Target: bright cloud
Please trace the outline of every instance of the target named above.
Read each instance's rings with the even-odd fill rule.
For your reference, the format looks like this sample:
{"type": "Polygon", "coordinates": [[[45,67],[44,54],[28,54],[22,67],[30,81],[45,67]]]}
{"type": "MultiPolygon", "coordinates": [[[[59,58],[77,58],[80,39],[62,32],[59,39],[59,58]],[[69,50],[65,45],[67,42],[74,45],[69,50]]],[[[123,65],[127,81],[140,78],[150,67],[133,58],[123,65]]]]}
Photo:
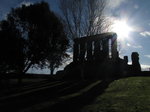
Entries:
{"type": "Polygon", "coordinates": [[[20,3],[20,6],[24,5],[27,6],[31,5],[33,3],[24,1],[20,3]]]}
{"type": "Polygon", "coordinates": [[[141,32],[140,35],[144,37],[146,37],[150,36],[150,31],[143,31],[145,32],[141,32]]]}
{"type": "Polygon", "coordinates": [[[128,48],[129,47],[136,48],[143,48],[143,46],[139,45],[132,45],[129,43],[127,43],[128,48]]]}
{"type": "Polygon", "coordinates": [[[127,46],[130,47],[131,47],[131,44],[127,43],[127,46]]]}
{"type": "Polygon", "coordinates": [[[144,48],[140,45],[134,45],[136,46],[131,46],[134,48],[144,48]]]}
{"type": "Polygon", "coordinates": [[[150,55],[144,55],[145,57],[150,58],[150,55]]]}
{"type": "Polygon", "coordinates": [[[119,7],[122,3],[129,1],[127,0],[108,0],[108,7],[115,8],[119,7]]]}
{"type": "Polygon", "coordinates": [[[142,71],[149,71],[150,69],[150,65],[147,65],[141,64],[142,71]]]}

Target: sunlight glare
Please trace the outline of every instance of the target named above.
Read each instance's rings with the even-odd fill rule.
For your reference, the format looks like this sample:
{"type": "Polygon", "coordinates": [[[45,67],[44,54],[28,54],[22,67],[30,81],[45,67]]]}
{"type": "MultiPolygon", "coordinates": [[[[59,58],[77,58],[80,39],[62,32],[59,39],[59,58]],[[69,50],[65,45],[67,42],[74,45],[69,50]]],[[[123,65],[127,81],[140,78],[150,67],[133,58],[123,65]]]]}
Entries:
{"type": "Polygon", "coordinates": [[[118,39],[120,40],[124,40],[124,39],[129,37],[129,34],[132,30],[132,28],[128,25],[126,21],[122,20],[116,20],[112,26],[112,31],[117,33],[118,39]]]}

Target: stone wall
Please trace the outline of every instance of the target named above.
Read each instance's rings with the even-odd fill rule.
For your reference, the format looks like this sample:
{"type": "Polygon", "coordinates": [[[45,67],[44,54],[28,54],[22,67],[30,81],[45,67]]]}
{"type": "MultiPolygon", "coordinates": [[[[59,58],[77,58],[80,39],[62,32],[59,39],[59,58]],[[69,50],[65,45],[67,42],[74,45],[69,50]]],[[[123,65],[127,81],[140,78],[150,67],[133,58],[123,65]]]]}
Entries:
{"type": "Polygon", "coordinates": [[[102,60],[106,58],[110,58],[114,59],[118,57],[117,50],[117,35],[114,33],[103,33],[105,34],[101,34],[87,37],[78,38],[74,40],[74,44],[73,61],[75,62],[79,61],[80,62],[89,61],[98,60],[102,60]]]}

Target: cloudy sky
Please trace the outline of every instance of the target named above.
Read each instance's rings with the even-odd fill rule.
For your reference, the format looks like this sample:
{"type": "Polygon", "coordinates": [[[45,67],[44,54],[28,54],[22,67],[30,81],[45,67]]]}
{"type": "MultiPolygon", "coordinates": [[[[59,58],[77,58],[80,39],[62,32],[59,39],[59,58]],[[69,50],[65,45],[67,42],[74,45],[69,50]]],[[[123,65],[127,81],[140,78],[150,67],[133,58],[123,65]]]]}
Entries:
{"type": "Polygon", "coordinates": [[[124,39],[124,41],[120,43],[124,45],[121,46],[122,51],[121,55],[128,55],[129,57],[129,59],[131,59],[130,56],[131,52],[137,51],[140,55],[140,62],[143,66],[144,67],[149,67],[150,63],[150,0],[109,0],[114,2],[110,2],[110,9],[108,9],[110,13],[111,17],[113,17],[119,20],[126,20],[127,23],[130,28],[132,28],[132,31],[129,33],[128,38],[124,39]]]}
{"type": "MultiPolygon", "coordinates": [[[[123,30],[125,34],[129,33],[125,36],[128,38],[125,38],[123,37],[124,35],[120,35],[123,36],[118,38],[123,38],[124,39],[120,39],[120,51],[121,51],[120,55],[122,56],[126,55],[129,57],[129,61],[131,61],[131,53],[135,51],[139,53],[140,55],[140,63],[141,63],[143,67],[150,67],[150,0],[107,0],[109,1],[107,5],[106,11],[106,15],[110,18],[117,22],[115,23],[119,23],[119,31],[123,34],[123,30]],[[121,23],[125,22],[126,26],[125,26],[121,23]],[[120,26],[124,26],[123,28],[121,27],[120,26]]],[[[22,4],[28,4],[38,2],[42,0],[0,0],[0,20],[5,18],[7,14],[10,10],[12,8],[20,6],[22,4]]],[[[49,3],[52,10],[58,13],[59,13],[58,5],[58,1],[56,0],[43,0],[49,3]]]]}

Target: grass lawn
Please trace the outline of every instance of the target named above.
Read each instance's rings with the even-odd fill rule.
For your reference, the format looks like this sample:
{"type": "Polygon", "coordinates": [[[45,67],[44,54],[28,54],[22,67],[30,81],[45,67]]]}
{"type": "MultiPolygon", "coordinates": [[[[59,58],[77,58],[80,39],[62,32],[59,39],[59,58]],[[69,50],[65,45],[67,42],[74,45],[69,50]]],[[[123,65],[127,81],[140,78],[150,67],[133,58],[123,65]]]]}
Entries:
{"type": "Polygon", "coordinates": [[[109,85],[109,86],[102,95],[98,96],[92,103],[86,106],[82,109],[82,112],[150,112],[150,77],[131,77],[123,79],[117,80],[116,80],[109,85]]]}

